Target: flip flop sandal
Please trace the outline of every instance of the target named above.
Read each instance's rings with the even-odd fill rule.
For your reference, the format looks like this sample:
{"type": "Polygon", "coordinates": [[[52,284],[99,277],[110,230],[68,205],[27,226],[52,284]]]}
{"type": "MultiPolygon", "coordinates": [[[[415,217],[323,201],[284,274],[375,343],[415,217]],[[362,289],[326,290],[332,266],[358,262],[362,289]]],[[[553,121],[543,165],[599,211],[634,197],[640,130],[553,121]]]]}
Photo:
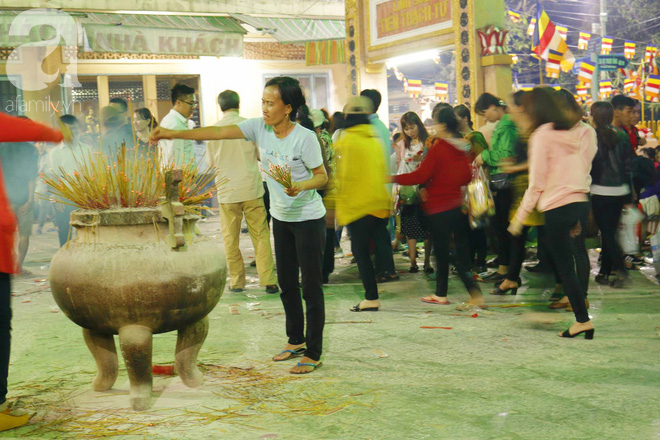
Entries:
{"type": "Polygon", "coordinates": [[[449,301],[445,302],[442,302],[434,299],[430,297],[423,297],[421,300],[422,302],[427,303],[441,305],[449,305],[450,303],[449,301]]]}
{"type": "Polygon", "coordinates": [[[305,351],[306,351],[306,347],[302,347],[294,350],[284,350],[280,353],[271,359],[274,361],[277,362],[284,361],[304,355],[305,351]],[[291,353],[291,355],[283,359],[276,359],[274,358],[281,355],[285,353],[291,353]]]}
{"type": "Polygon", "coordinates": [[[358,304],[355,306],[348,310],[355,312],[374,312],[379,310],[379,307],[372,307],[360,308],[360,304],[358,304]]]}
{"type": "Polygon", "coordinates": [[[321,367],[322,363],[322,362],[317,363],[319,364],[307,363],[299,363],[301,362],[297,363],[296,367],[305,366],[313,367],[312,370],[307,371],[295,372],[291,372],[291,374],[308,374],[314,371],[320,367],[321,367]]]}

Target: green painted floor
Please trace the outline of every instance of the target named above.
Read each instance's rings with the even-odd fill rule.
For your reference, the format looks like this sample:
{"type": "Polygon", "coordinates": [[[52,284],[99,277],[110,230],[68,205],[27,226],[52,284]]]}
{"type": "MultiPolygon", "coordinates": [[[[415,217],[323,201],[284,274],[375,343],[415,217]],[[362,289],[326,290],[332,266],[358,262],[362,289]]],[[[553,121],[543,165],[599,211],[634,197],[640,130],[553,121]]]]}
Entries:
{"type": "MultiPolygon", "coordinates": [[[[634,287],[625,291],[590,283],[591,312],[596,329],[594,341],[561,339],[555,335],[571,323],[572,313],[546,309],[552,279],[523,272],[524,286],[515,297],[487,297],[489,305],[525,304],[521,307],[493,307],[478,312],[477,318],[449,307],[420,303],[420,297],[431,293],[433,285],[421,274],[402,273],[401,281],[381,285],[382,311],[375,313],[353,313],[348,310],[363,297],[356,267],[343,258],[325,291],[327,316],[322,367],[312,374],[297,378],[286,373],[292,362],[273,363],[269,359],[285,344],[284,319],[278,295],[267,295],[254,281],[244,294],[226,293],[211,315],[211,329],[199,359],[206,373],[206,383],[198,389],[187,389],[176,376],[156,376],[153,409],[140,414],[129,411],[128,381],[124,368],[112,392],[96,393],[90,389],[96,366],[84,343],[80,329],[58,311],[47,285],[48,261],[56,249],[56,235],[53,231],[34,237],[26,265],[35,276],[15,280],[13,347],[9,399],[36,413],[28,426],[0,434],[0,438],[259,439],[660,439],[660,291],[652,267],[633,273],[634,287]],[[239,315],[230,314],[231,306],[237,306],[239,315]],[[452,329],[422,329],[426,326],[452,329]]],[[[154,336],[154,363],[173,363],[175,333],[154,336]]],[[[457,305],[468,298],[457,278],[451,277],[449,298],[457,305]]],[[[201,224],[202,230],[220,241],[219,222],[212,220],[201,224]]],[[[241,236],[246,256],[254,255],[248,235],[241,236]]],[[[405,273],[408,260],[396,255],[397,268],[405,273]]],[[[351,244],[343,242],[346,253],[351,244]]]]}

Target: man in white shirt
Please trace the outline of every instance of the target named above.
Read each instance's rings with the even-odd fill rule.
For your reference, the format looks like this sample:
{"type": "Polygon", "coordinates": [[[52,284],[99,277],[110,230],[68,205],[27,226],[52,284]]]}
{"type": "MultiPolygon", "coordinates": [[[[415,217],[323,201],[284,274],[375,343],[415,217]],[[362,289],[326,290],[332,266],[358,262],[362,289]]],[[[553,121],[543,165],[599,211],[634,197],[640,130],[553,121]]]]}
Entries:
{"type": "MultiPolygon", "coordinates": [[[[71,115],[63,115],[60,119],[62,123],[68,126],[72,134],[72,140],[69,142],[63,142],[50,151],[46,158],[46,174],[50,176],[66,174],[71,175],[75,173],[83,163],[87,162],[91,153],[91,147],[80,142],[81,126],[77,118],[71,115]]],[[[58,237],[60,246],[62,246],[67,242],[70,232],[70,215],[77,207],[57,202],[54,207],[54,223],[58,230],[58,237]]]]}
{"type": "MultiPolygon", "coordinates": [[[[161,121],[160,126],[166,128],[176,130],[189,130],[188,120],[192,114],[194,109],[199,105],[195,95],[195,89],[183,84],[176,84],[171,91],[171,98],[173,107],[167,115],[161,121]]],[[[159,149],[163,166],[173,163],[179,165],[195,163],[195,158],[194,145],[192,140],[165,140],[163,139],[159,141],[159,149]]]]}
{"type": "MultiPolygon", "coordinates": [[[[241,224],[244,215],[249,233],[255,249],[255,259],[261,285],[266,287],[267,293],[277,293],[278,291],[270,240],[270,232],[267,221],[267,214],[263,199],[264,192],[258,159],[258,149],[254,143],[243,140],[219,140],[207,142],[207,153],[209,164],[219,169],[218,180],[230,178],[229,186],[231,190],[218,195],[220,217],[226,256],[230,277],[230,291],[237,292],[244,291],[246,284],[246,278],[243,258],[239,247],[241,224]]],[[[225,126],[235,125],[246,119],[239,116],[240,99],[236,92],[227,89],[217,97],[224,117],[214,125],[225,126]]]]}

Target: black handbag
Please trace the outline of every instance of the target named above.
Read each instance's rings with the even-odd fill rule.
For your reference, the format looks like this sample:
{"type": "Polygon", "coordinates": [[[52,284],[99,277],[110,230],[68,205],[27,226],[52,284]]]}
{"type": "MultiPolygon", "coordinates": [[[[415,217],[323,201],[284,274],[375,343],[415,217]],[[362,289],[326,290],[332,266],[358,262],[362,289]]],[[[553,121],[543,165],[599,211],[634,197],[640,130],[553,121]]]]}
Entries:
{"type": "Polygon", "coordinates": [[[512,175],[505,173],[497,173],[499,174],[494,174],[490,176],[490,185],[492,191],[499,191],[509,189],[511,186],[511,179],[512,175]]]}

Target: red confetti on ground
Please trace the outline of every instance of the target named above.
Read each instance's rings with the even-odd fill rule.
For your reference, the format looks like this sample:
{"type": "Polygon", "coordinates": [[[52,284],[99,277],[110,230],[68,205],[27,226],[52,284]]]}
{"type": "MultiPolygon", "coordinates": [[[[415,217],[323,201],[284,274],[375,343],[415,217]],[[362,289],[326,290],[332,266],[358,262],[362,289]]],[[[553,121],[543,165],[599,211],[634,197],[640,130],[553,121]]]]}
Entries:
{"type": "Polygon", "coordinates": [[[447,327],[429,326],[420,326],[421,329],[445,329],[449,330],[453,328],[451,327],[447,327]]]}
{"type": "Polygon", "coordinates": [[[23,303],[29,303],[32,301],[30,300],[27,300],[23,301],[23,303]]]}
{"type": "Polygon", "coordinates": [[[174,375],[175,373],[175,369],[174,365],[153,365],[152,368],[152,373],[156,375],[174,375]]]}
{"type": "Polygon", "coordinates": [[[473,318],[477,318],[479,316],[478,313],[475,313],[470,316],[473,318]]]}

